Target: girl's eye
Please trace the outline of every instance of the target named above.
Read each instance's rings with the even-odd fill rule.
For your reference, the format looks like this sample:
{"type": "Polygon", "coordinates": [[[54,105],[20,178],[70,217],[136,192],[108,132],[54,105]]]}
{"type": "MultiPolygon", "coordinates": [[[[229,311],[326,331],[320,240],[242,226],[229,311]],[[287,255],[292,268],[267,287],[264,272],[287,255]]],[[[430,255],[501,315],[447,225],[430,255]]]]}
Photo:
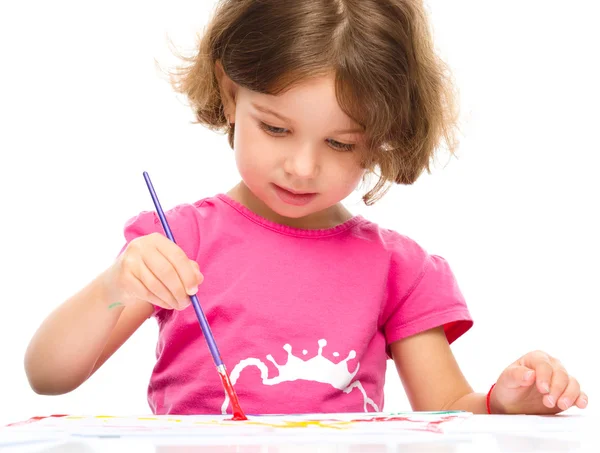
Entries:
{"type": "MultiPolygon", "coordinates": [[[[289,132],[286,128],[275,127],[267,124],[263,122],[259,122],[259,127],[269,134],[275,136],[284,136],[289,132]]],[[[353,151],[356,146],[353,144],[348,144],[339,142],[331,139],[327,139],[327,144],[335,150],[340,151],[353,151]]]]}
{"type": "Polygon", "coordinates": [[[259,123],[261,129],[272,135],[276,135],[279,136],[284,135],[288,132],[287,129],[278,127],[271,126],[263,122],[259,123]]]}
{"type": "Polygon", "coordinates": [[[328,139],[327,141],[332,148],[339,151],[352,151],[356,145],[352,144],[348,144],[339,142],[334,140],[328,139]]]}

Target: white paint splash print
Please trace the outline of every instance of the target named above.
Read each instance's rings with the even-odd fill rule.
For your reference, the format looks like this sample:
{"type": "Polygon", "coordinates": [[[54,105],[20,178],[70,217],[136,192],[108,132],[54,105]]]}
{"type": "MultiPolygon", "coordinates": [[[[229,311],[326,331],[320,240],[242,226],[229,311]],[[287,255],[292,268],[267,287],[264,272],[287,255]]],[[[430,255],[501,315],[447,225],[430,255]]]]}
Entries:
{"type": "MultiPolygon", "coordinates": [[[[325,339],[318,340],[319,349],[316,357],[306,360],[293,355],[291,345],[286,344],[282,347],[288,354],[287,362],[283,365],[278,365],[270,354],[265,357],[280,371],[277,377],[268,378],[268,367],[259,358],[249,358],[241,360],[233,369],[230,374],[231,384],[235,385],[245,367],[255,366],[260,370],[262,383],[270,386],[301,379],[330,385],[348,394],[356,387],[362,394],[364,401],[364,411],[368,412],[367,404],[371,406],[375,412],[379,412],[378,406],[367,395],[360,381],[351,382],[359,370],[360,362],[352,374],[348,370],[347,362],[356,357],[356,352],[352,349],[346,358],[338,363],[334,363],[323,357],[322,352],[327,343],[325,339]]],[[[230,401],[228,397],[225,393],[225,398],[221,410],[225,416],[230,401]]],[[[307,351],[303,349],[302,354],[306,355],[307,351]]],[[[340,356],[336,351],[333,356],[340,356]]]]}

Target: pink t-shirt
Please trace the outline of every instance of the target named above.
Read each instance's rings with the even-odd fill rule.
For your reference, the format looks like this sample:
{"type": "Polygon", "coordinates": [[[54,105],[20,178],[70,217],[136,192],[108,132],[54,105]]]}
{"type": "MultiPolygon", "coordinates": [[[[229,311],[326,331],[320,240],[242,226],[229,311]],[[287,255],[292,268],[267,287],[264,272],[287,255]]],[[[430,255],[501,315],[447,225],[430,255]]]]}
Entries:
{"type": "MultiPolygon", "coordinates": [[[[193,203],[180,205],[166,213],[174,238],[190,259],[197,261],[206,279],[199,289],[198,296],[243,409],[248,414],[266,414],[382,411],[384,403],[383,387],[390,343],[443,324],[449,342],[453,342],[473,325],[467,307],[448,264],[440,257],[428,254],[412,240],[357,216],[334,228],[319,230],[305,230],[280,225],[264,219],[229,197],[222,194],[193,203]]],[[[156,351],[157,359],[148,388],[148,401],[155,414],[231,414],[231,409],[193,309],[191,305],[182,312],[156,308],[153,315],[158,321],[159,335],[156,351]]],[[[163,230],[155,212],[144,212],[128,222],[124,230],[127,243],[139,236],[163,230]]]]}

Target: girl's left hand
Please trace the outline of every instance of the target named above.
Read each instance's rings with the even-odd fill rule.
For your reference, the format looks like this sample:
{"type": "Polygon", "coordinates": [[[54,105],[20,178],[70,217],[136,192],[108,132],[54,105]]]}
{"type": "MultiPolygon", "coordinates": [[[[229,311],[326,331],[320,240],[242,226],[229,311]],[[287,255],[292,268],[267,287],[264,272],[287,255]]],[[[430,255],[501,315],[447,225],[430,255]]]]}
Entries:
{"type": "Polygon", "coordinates": [[[490,405],[492,414],[496,413],[517,414],[556,414],[569,408],[574,405],[581,409],[585,408],[588,403],[587,395],[580,390],[580,386],[577,380],[569,375],[560,361],[541,351],[536,351],[526,354],[503,371],[490,395],[490,405]]]}

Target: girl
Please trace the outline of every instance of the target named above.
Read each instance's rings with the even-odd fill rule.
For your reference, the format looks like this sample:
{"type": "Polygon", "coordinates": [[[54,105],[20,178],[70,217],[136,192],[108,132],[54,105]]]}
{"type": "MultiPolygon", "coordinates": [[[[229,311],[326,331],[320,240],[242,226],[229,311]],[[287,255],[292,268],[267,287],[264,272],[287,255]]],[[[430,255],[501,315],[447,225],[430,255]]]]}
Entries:
{"type": "Polygon", "coordinates": [[[225,413],[231,410],[187,296],[197,293],[229,368],[241,405],[247,413],[291,413],[382,411],[386,360],[393,359],[414,411],[452,409],[481,413],[549,414],[587,405],[587,397],[558,360],[541,351],[527,353],[503,370],[487,394],[474,393],[456,363],[449,345],[472,326],[471,316],[446,260],[428,253],[410,239],[350,213],[341,203],[369,174],[379,174],[378,182],[363,198],[368,205],[376,201],[391,183],[412,184],[425,169],[442,141],[455,150],[456,112],[451,84],[445,66],[433,50],[427,17],[420,0],[236,0],[222,0],[201,40],[197,54],[174,75],[174,87],[189,98],[200,124],[227,132],[242,181],[227,193],[178,206],[166,213],[178,245],[165,238],[156,214],[144,211],[125,225],[126,244],[115,263],[52,313],[39,328],[26,351],[25,364],[29,382],[38,394],[60,394],[74,390],[93,374],[149,316],[159,323],[157,358],[148,389],[148,402],[156,414],[225,413]]]}

